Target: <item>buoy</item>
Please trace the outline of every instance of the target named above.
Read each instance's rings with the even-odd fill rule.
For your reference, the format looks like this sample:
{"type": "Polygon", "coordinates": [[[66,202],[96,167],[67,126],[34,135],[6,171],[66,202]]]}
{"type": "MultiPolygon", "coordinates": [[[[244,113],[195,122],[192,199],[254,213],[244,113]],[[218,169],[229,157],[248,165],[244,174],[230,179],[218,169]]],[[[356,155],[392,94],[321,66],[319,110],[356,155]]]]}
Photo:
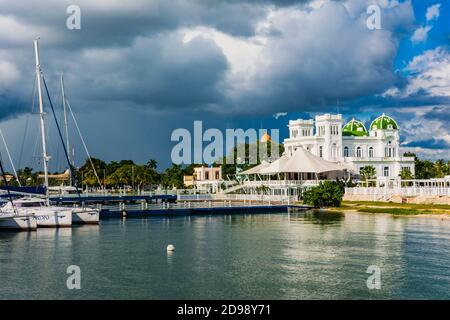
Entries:
{"type": "Polygon", "coordinates": [[[167,247],[167,251],[175,251],[175,246],[171,244],[170,243],[167,247]]]}

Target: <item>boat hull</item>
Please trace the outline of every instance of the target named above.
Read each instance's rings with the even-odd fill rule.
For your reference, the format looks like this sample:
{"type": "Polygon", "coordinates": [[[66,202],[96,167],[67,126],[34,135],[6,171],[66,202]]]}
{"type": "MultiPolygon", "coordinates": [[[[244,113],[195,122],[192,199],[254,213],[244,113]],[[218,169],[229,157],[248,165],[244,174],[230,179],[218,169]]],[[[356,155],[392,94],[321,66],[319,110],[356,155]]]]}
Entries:
{"type": "Polygon", "coordinates": [[[23,231],[29,231],[36,230],[37,226],[37,223],[35,219],[31,216],[16,216],[14,217],[4,217],[0,218],[0,230],[23,231]]]}
{"type": "Polygon", "coordinates": [[[72,223],[75,224],[99,224],[99,211],[95,209],[74,209],[72,213],[72,223]]]}
{"type": "Polygon", "coordinates": [[[71,227],[72,223],[72,210],[50,211],[52,210],[38,210],[34,213],[33,218],[35,219],[38,228],[42,228],[47,227],[45,228],[71,227]]]}

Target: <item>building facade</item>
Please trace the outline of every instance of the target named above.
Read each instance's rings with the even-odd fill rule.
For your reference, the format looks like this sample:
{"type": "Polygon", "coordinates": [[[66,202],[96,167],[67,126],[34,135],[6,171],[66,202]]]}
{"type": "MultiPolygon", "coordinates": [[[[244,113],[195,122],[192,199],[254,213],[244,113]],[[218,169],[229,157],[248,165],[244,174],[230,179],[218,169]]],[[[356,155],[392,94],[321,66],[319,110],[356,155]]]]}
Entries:
{"type": "Polygon", "coordinates": [[[323,158],[328,161],[350,164],[357,173],[367,166],[375,167],[375,174],[377,178],[392,179],[398,178],[402,170],[407,170],[414,176],[414,157],[403,157],[400,153],[400,145],[399,126],[395,120],[384,114],[373,121],[368,130],[362,122],[354,119],[343,126],[342,115],[324,114],[308,120],[301,119],[289,121],[289,138],[284,140],[285,150],[289,156],[298,148],[302,147],[314,154],[323,158]]]}
{"type": "Polygon", "coordinates": [[[187,187],[194,187],[197,191],[212,192],[217,192],[220,188],[222,182],[223,182],[222,178],[222,174],[221,167],[214,167],[203,166],[199,167],[195,167],[194,172],[192,176],[183,176],[184,184],[187,187]]]}

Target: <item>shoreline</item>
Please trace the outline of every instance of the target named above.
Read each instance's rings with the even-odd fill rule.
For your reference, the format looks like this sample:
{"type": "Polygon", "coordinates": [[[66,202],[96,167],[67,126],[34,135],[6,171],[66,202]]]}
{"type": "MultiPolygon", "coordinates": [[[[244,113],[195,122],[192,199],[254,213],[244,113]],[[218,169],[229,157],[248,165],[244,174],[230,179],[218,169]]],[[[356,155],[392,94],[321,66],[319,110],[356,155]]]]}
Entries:
{"type": "MultiPolygon", "coordinates": [[[[345,211],[349,213],[358,214],[378,215],[377,214],[387,215],[398,218],[418,218],[437,219],[442,221],[446,220],[450,221],[450,214],[445,213],[443,214],[428,213],[416,214],[395,214],[387,212],[381,213],[373,213],[360,211],[353,209],[349,209],[351,210],[346,209],[345,211]]],[[[339,208],[335,208],[331,209],[326,209],[326,211],[331,212],[340,212],[339,208]]]]}
{"type": "Polygon", "coordinates": [[[442,221],[446,220],[450,220],[450,206],[446,205],[430,205],[408,204],[396,203],[374,202],[361,201],[359,202],[344,201],[340,207],[325,209],[330,212],[342,211],[346,211],[354,213],[377,214],[387,214],[396,217],[438,219],[442,221]]]}

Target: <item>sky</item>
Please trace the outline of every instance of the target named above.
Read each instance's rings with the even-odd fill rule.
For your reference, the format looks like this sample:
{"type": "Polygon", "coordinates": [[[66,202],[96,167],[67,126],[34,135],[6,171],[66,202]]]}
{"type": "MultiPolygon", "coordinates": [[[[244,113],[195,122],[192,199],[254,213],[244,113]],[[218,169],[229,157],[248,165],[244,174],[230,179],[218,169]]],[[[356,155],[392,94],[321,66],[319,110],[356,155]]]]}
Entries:
{"type": "MultiPolygon", "coordinates": [[[[176,143],[171,141],[171,133],[180,127],[193,131],[193,121],[202,120],[204,129],[217,128],[223,131],[228,128],[279,129],[282,140],[288,135],[287,125],[289,120],[313,117],[317,114],[341,112],[345,120],[355,117],[369,126],[371,121],[383,113],[390,115],[399,123],[403,151],[411,151],[426,159],[450,158],[450,3],[443,0],[302,0],[245,0],[129,0],[70,1],[58,0],[25,1],[0,0],[0,125],[16,167],[40,166],[39,131],[34,94],[34,62],[33,39],[40,37],[41,64],[58,116],[61,120],[60,73],[64,74],[66,93],[91,155],[108,161],[127,159],[143,164],[149,159],[157,159],[160,169],[170,165],[172,149],[176,143]],[[69,29],[66,24],[71,15],[67,8],[76,4],[81,11],[79,29],[69,29]],[[380,28],[369,28],[367,22],[372,15],[366,11],[374,3],[380,10],[380,28]]],[[[47,103],[47,114],[49,150],[52,157],[49,168],[54,171],[65,168],[62,150],[47,103]]],[[[86,155],[73,122],[68,123],[77,166],[84,162],[86,155]]],[[[2,144],[0,150],[5,160],[6,150],[2,144]]]]}

